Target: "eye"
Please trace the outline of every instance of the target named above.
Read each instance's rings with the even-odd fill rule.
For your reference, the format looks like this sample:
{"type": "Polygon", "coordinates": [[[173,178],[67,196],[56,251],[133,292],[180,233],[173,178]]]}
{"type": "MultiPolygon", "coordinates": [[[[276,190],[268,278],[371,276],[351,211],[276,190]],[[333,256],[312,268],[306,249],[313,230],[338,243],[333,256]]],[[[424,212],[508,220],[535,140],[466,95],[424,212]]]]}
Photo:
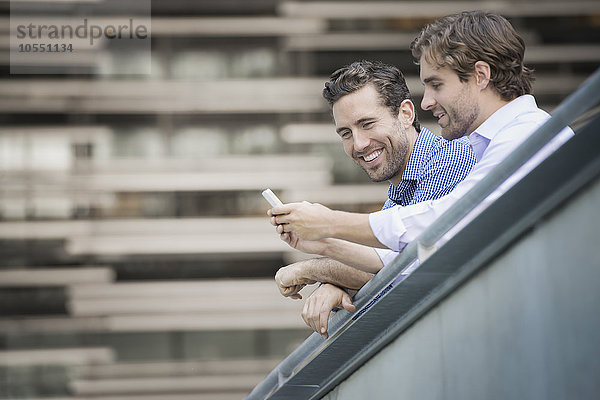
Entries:
{"type": "Polygon", "coordinates": [[[440,83],[432,83],[431,85],[432,89],[437,90],[443,85],[440,83]]]}
{"type": "Polygon", "coordinates": [[[373,126],[375,122],[373,121],[368,121],[364,123],[363,126],[364,129],[368,129],[372,127],[373,126]]]}
{"type": "Polygon", "coordinates": [[[339,134],[342,139],[346,139],[350,137],[351,137],[352,134],[350,130],[345,130],[340,132],[339,133],[339,134]]]}

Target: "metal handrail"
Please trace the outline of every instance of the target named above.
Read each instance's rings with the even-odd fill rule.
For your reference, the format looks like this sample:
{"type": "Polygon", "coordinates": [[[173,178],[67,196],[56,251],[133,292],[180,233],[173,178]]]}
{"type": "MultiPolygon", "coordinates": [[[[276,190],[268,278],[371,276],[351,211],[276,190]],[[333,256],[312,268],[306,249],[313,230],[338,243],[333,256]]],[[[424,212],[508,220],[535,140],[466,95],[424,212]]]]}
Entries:
{"type": "MultiPolygon", "coordinates": [[[[598,68],[579,88],[562,102],[549,119],[484,178],[479,182],[414,241],[408,244],[396,259],[382,270],[358,292],[354,299],[357,311],[351,314],[343,310],[335,314],[329,321],[330,337],[326,342],[319,334],[314,333],[308,338],[276,367],[249,395],[246,399],[267,399],[285,384],[285,382],[322,351],[338,335],[345,330],[381,296],[385,294],[404,270],[418,259],[418,250],[420,246],[431,247],[470,212],[564,128],[600,101],[600,68],[598,68]]],[[[347,365],[341,369],[348,369],[347,365]]]]}

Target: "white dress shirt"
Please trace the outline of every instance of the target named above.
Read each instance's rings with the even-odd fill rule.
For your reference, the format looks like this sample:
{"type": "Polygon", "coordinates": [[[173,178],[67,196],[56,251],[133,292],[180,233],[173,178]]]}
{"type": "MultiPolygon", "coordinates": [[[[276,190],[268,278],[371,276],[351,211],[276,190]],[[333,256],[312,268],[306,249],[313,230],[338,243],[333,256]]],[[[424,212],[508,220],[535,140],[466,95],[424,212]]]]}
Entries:
{"type": "MultiPolygon", "coordinates": [[[[449,194],[441,198],[404,207],[398,206],[370,214],[369,221],[373,233],[382,244],[395,251],[400,251],[409,243],[414,240],[441,215],[483,178],[550,117],[546,112],[538,108],[533,96],[524,94],[499,109],[478,127],[469,137],[478,162],[464,180],[449,194]]],[[[573,131],[569,128],[565,128],[550,142],[484,201],[487,206],[565,142],[573,136],[573,131]]]]}

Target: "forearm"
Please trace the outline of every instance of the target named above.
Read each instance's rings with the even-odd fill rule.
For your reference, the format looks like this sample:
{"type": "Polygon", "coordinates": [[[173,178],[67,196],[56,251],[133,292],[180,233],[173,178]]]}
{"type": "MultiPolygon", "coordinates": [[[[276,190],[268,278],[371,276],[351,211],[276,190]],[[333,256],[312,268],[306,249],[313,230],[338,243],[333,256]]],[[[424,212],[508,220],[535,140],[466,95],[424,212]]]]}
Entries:
{"type": "Polygon", "coordinates": [[[341,211],[331,211],[330,218],[330,232],[329,237],[336,238],[371,247],[384,248],[388,248],[380,242],[374,234],[369,223],[369,214],[364,214],[352,213],[341,211]]]}
{"type": "Polygon", "coordinates": [[[317,203],[302,202],[273,207],[268,213],[271,217],[271,224],[277,227],[277,232],[281,234],[293,232],[301,239],[313,241],[326,238],[336,238],[376,248],[387,248],[377,238],[373,232],[369,220],[369,214],[363,214],[335,211],[317,203]]]}
{"type": "Polygon", "coordinates": [[[379,256],[373,248],[355,243],[333,238],[322,239],[325,245],[324,249],[320,254],[323,256],[331,258],[349,266],[356,268],[369,273],[377,273],[384,266],[379,256]]]}
{"type": "Polygon", "coordinates": [[[301,275],[308,279],[314,280],[320,282],[324,282],[351,289],[359,289],[372,278],[372,274],[355,268],[330,258],[316,258],[296,263],[297,267],[302,269],[301,275]]]}

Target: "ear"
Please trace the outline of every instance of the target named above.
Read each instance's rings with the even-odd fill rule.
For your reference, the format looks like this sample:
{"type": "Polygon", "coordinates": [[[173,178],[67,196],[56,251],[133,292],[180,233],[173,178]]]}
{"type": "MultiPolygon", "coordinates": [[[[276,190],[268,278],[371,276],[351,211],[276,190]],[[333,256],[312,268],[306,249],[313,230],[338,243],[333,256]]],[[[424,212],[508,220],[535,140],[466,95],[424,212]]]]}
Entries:
{"type": "Polygon", "coordinates": [[[491,74],[491,70],[490,66],[487,62],[481,61],[477,61],[474,66],[474,75],[476,82],[477,86],[479,86],[481,90],[486,89],[490,81],[491,74]]]}
{"type": "Polygon", "coordinates": [[[414,105],[411,100],[407,99],[401,103],[398,112],[398,118],[402,125],[406,127],[410,126],[413,122],[415,117],[415,112],[414,105]]]}

